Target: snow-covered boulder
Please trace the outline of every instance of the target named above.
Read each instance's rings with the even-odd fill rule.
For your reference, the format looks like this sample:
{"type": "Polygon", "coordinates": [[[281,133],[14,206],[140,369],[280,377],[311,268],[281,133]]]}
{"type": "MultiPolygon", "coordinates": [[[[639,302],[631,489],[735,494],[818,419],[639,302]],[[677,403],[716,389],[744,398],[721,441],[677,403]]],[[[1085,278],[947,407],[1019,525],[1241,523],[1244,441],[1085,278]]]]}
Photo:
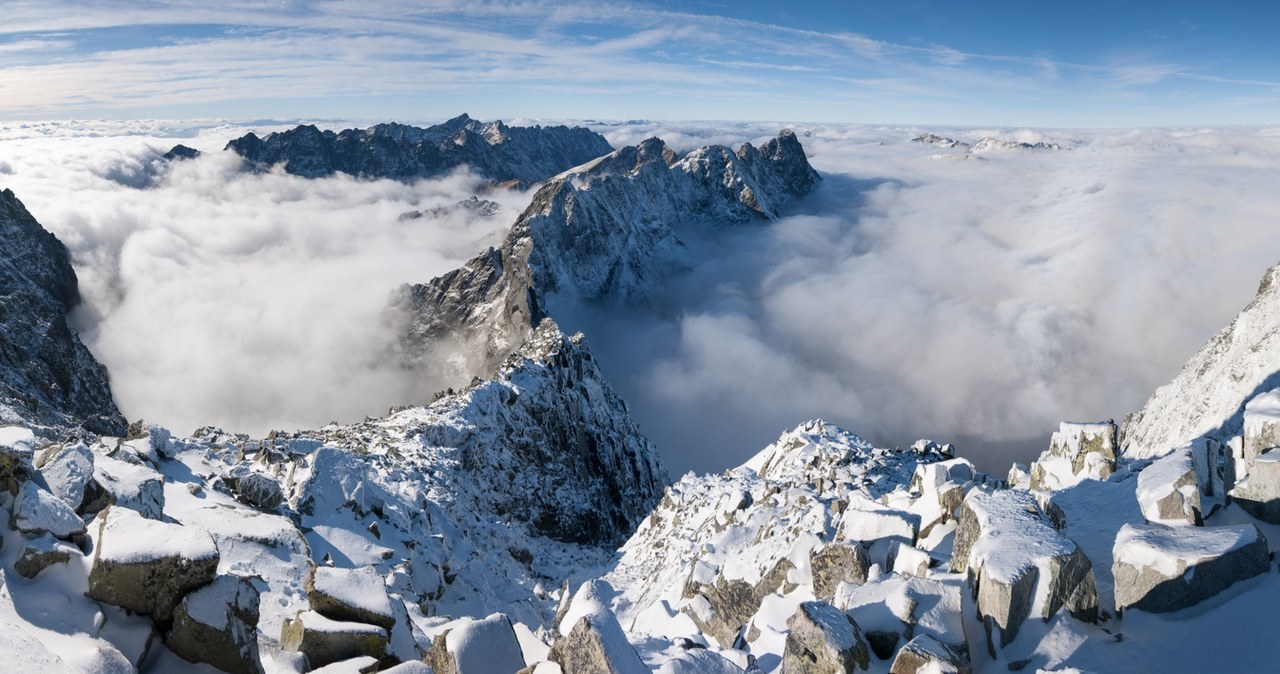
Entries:
{"type": "Polygon", "coordinates": [[[395,616],[389,596],[382,577],[373,567],[368,566],[355,569],[315,567],[306,582],[306,590],[312,609],[334,620],[374,624],[390,630],[395,623],[395,616]]]}
{"type": "Polygon", "coordinates": [[[1144,516],[1148,522],[1175,525],[1185,524],[1198,525],[1215,509],[1223,505],[1227,483],[1223,477],[1226,467],[1230,465],[1222,444],[1210,439],[1202,438],[1155,461],[1139,473],[1136,495],[1144,516]]]}
{"type": "Polygon", "coordinates": [[[1062,422],[1058,431],[1052,435],[1049,448],[1030,467],[1030,487],[1036,490],[1047,490],[1060,489],[1076,484],[1085,479],[1105,479],[1115,471],[1117,447],[1117,425],[1111,420],[1094,423],[1080,423],[1062,422]]]}
{"type": "Polygon", "coordinates": [[[743,669],[724,657],[710,650],[701,648],[691,648],[664,663],[656,670],[656,674],[745,674],[743,669]]]}
{"type": "Polygon", "coordinates": [[[286,619],[281,629],[280,646],[282,651],[303,653],[311,667],[315,668],[355,658],[367,657],[379,660],[384,657],[388,641],[387,631],[376,625],[332,620],[314,611],[302,611],[291,619],[286,619]]]}
{"type": "Polygon", "coordinates": [[[977,476],[977,471],[971,462],[961,457],[940,462],[920,464],[913,475],[910,488],[916,499],[909,509],[919,517],[919,538],[927,537],[934,527],[954,519],[956,511],[977,476]]]}
{"type": "Polygon", "coordinates": [[[1009,488],[1031,489],[1031,478],[1029,468],[1023,464],[1014,462],[1011,466],[1006,479],[1007,484],[1009,488]]]}
{"type": "Polygon", "coordinates": [[[37,534],[47,532],[60,539],[67,539],[84,534],[86,530],[85,524],[72,508],[54,495],[40,488],[33,481],[27,481],[20,488],[14,505],[13,526],[24,533],[37,534]]]}
{"type": "Polygon", "coordinates": [[[185,596],[175,609],[172,627],[165,642],[172,652],[190,662],[209,664],[231,674],[261,674],[263,668],[260,662],[258,644],[259,592],[248,578],[223,574],[211,583],[185,596]]]}
{"type": "Polygon", "coordinates": [[[899,650],[890,669],[890,674],[970,674],[972,670],[968,653],[963,649],[939,641],[931,636],[923,634],[913,638],[899,650]]]}
{"type": "Polygon", "coordinates": [[[920,517],[913,513],[885,506],[867,498],[851,494],[848,505],[843,514],[841,520],[839,535],[842,540],[858,541],[868,545],[881,541],[899,541],[911,545],[915,544],[920,525],[920,517]]]}
{"type": "Polygon", "coordinates": [[[1274,524],[1280,524],[1280,449],[1273,449],[1264,452],[1252,460],[1247,477],[1237,485],[1231,494],[1237,504],[1247,512],[1261,520],[1274,524]]]}
{"type": "Polygon", "coordinates": [[[164,516],[164,480],[162,475],[150,467],[140,462],[136,463],[111,456],[97,455],[94,461],[94,478],[110,496],[108,501],[114,505],[134,510],[149,519],[162,520],[164,516]]]}
{"type": "Polygon", "coordinates": [[[40,475],[44,478],[52,493],[73,507],[78,514],[89,514],[97,511],[108,504],[106,493],[94,478],[95,455],[83,442],[70,445],[55,445],[42,451],[37,464],[40,475]]]}
{"type": "Polygon", "coordinates": [[[845,582],[861,585],[867,581],[867,573],[871,565],[867,552],[860,543],[831,543],[813,548],[810,552],[810,564],[814,597],[829,598],[834,595],[840,583],[845,582]]]}
{"type": "Polygon", "coordinates": [[[481,620],[461,619],[457,625],[434,637],[427,659],[435,674],[468,674],[515,673],[526,666],[520,646],[510,621],[504,614],[495,613],[481,620]]]}
{"type": "Polygon", "coordinates": [[[1271,448],[1280,447],[1280,388],[1259,394],[1246,403],[1243,415],[1243,448],[1246,464],[1251,464],[1255,458],[1271,448]]]}
{"type": "Polygon", "coordinates": [[[1064,608],[1077,618],[1090,621],[1096,619],[1098,602],[1095,579],[1090,561],[1074,542],[1060,533],[1041,510],[1032,494],[1023,491],[1001,490],[990,493],[975,489],[967,497],[961,509],[950,566],[952,571],[966,573],[988,636],[988,648],[992,654],[1015,638],[1023,621],[1031,617],[1048,619],[1064,608]]]}
{"type": "Polygon", "coordinates": [[[583,584],[574,595],[559,618],[558,635],[547,658],[557,664],[566,672],[589,672],[607,674],[648,674],[649,670],[631,645],[613,613],[608,607],[609,600],[616,593],[604,580],[594,580],[583,584]]]}
{"type": "Polygon", "coordinates": [[[33,470],[32,462],[35,445],[35,436],[30,429],[14,426],[0,427],[0,489],[8,490],[12,494],[16,495],[20,485],[31,477],[33,470]]]}
{"type": "Polygon", "coordinates": [[[889,574],[884,574],[861,586],[844,585],[832,603],[855,621],[876,657],[882,660],[890,659],[898,646],[919,635],[926,634],[967,653],[967,638],[965,632],[963,610],[965,582],[956,577],[922,579],[889,574]]]}
{"type": "Polygon", "coordinates": [[[29,579],[34,578],[43,570],[56,564],[66,563],[74,557],[79,559],[82,555],[80,550],[59,541],[49,534],[28,539],[20,556],[14,563],[14,570],[23,577],[29,579]]]}
{"type": "Polygon", "coordinates": [[[1266,572],[1270,566],[1267,540],[1254,525],[1199,527],[1135,526],[1125,524],[1119,532],[1113,550],[1113,572],[1115,579],[1117,609],[1135,608],[1150,612],[1172,612],[1191,606],[1217,594],[1234,583],[1266,572]]]}
{"type": "Polygon", "coordinates": [[[233,490],[237,498],[243,503],[267,510],[276,509],[284,500],[284,494],[279,482],[269,476],[258,473],[250,473],[235,479],[233,490]]]}
{"type": "Polygon", "coordinates": [[[170,459],[174,458],[177,446],[172,440],[172,434],[168,429],[142,419],[130,423],[125,437],[125,441],[145,440],[146,449],[144,453],[170,459]]]}
{"type": "Polygon", "coordinates": [[[857,624],[843,612],[827,602],[803,602],[787,621],[788,633],[783,654],[783,670],[789,674],[841,674],[867,669],[870,662],[868,646],[857,624]]]}
{"type": "Polygon", "coordinates": [[[99,514],[93,531],[94,549],[88,580],[88,597],[166,621],[172,618],[174,609],[185,594],[214,580],[220,557],[212,537],[201,528],[161,522],[145,518],[129,508],[111,507],[99,514]]]}

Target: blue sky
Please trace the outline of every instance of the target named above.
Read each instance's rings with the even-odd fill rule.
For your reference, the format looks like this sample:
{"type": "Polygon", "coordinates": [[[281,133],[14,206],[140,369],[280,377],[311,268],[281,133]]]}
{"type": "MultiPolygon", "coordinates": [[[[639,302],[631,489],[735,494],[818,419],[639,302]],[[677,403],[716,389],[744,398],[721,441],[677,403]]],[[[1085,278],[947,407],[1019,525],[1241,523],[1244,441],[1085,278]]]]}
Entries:
{"type": "Polygon", "coordinates": [[[93,118],[339,118],[421,120],[445,118],[464,111],[482,118],[704,119],[1064,127],[1268,124],[1280,121],[1280,48],[1272,35],[1280,12],[1266,3],[1042,2],[682,2],[406,1],[123,1],[6,0],[0,34],[0,117],[10,119],[93,118]]]}

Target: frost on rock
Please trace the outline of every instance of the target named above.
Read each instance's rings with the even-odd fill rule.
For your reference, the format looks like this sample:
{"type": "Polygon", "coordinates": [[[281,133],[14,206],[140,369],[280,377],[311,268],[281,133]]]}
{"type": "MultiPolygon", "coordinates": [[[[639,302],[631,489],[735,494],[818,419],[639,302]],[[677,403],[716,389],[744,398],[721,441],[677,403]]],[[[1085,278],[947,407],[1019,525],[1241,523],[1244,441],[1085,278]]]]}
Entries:
{"type": "Polygon", "coordinates": [[[788,633],[783,658],[783,671],[807,674],[844,674],[867,669],[870,662],[868,647],[859,626],[844,613],[826,602],[802,602],[794,615],[787,620],[788,633]]]}
{"type": "Polygon", "coordinates": [[[520,646],[510,621],[504,614],[496,613],[479,620],[462,618],[456,625],[436,636],[426,659],[436,674],[486,674],[500,672],[516,672],[525,668],[525,663],[520,646]]]}
{"type": "Polygon", "coordinates": [[[1113,551],[1117,609],[1135,608],[1154,613],[1172,612],[1194,605],[1221,592],[1234,583],[1267,572],[1270,564],[1267,540],[1253,524],[1228,526],[1198,527],[1135,526],[1125,525],[1118,534],[1113,551]]]}
{"type": "MultiPolygon", "coordinates": [[[[1151,458],[1161,456],[1197,438],[1208,437],[1223,443],[1245,432],[1246,403],[1259,394],[1280,387],[1280,331],[1276,328],[1280,315],[1280,264],[1267,270],[1252,301],[1221,331],[1209,340],[1183,367],[1173,381],[1159,388],[1140,411],[1129,416],[1124,423],[1121,453],[1128,458],[1151,458]]],[[[1260,437],[1251,452],[1260,451],[1268,441],[1260,437]]]]}
{"type": "Polygon", "coordinates": [[[1117,428],[1113,421],[1094,423],[1080,423],[1062,422],[1058,431],[1052,435],[1049,448],[1030,467],[1030,488],[1036,490],[1049,490],[1062,489],[1076,484],[1085,479],[1105,479],[1116,470],[1117,428]]]}
{"type": "Polygon", "coordinates": [[[1248,477],[1236,486],[1231,493],[1235,503],[1248,513],[1261,520],[1273,524],[1280,524],[1280,449],[1273,449],[1265,452],[1254,459],[1249,467],[1248,477]]]}
{"type": "Polygon", "coordinates": [[[866,582],[869,568],[871,564],[866,551],[860,543],[831,543],[814,547],[809,554],[814,596],[821,599],[832,597],[841,583],[860,585],[866,582]]]}
{"type": "Polygon", "coordinates": [[[1064,608],[1081,620],[1096,621],[1098,604],[1094,574],[1089,560],[1074,542],[1057,531],[1030,493],[1018,491],[998,491],[991,493],[974,489],[962,505],[950,566],[953,571],[965,573],[987,632],[989,650],[993,655],[1015,638],[1024,620],[1033,617],[1047,620],[1064,608]]]}
{"type": "Polygon", "coordinates": [[[261,674],[263,668],[259,659],[258,637],[259,607],[259,592],[250,579],[231,575],[222,575],[209,584],[189,594],[179,603],[174,612],[173,624],[166,640],[169,649],[189,662],[206,663],[231,674],[261,674]]]}
{"type": "Polygon", "coordinates": [[[89,572],[87,597],[148,615],[159,621],[171,620],[174,609],[185,594],[214,580],[220,557],[213,540],[204,529],[150,520],[127,508],[111,507],[100,513],[93,529],[95,547],[89,572]]]}

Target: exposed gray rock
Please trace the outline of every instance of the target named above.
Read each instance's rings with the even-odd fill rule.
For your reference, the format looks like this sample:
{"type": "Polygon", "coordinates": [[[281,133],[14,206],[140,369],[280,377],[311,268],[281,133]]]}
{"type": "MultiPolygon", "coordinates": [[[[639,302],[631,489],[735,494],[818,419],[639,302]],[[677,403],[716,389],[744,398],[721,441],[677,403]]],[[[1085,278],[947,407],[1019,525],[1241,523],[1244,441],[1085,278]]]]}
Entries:
{"type": "Polygon", "coordinates": [[[208,533],[198,528],[150,520],[127,508],[110,507],[97,515],[94,549],[86,594],[90,598],[151,616],[158,621],[167,622],[173,617],[174,608],[187,593],[214,580],[220,556],[213,540],[208,533]]]}
{"type": "Polygon", "coordinates": [[[251,473],[236,479],[233,491],[241,502],[260,508],[269,510],[274,509],[283,503],[284,497],[283,491],[278,481],[260,473],[251,473]]]}
{"type": "Polygon", "coordinates": [[[161,157],[169,161],[193,159],[199,157],[202,153],[195,149],[178,143],[161,157]]]}
{"type": "Polygon", "coordinates": [[[967,646],[946,644],[928,635],[918,635],[900,649],[890,669],[890,674],[970,674],[972,670],[967,646]]]}
{"type": "Polygon", "coordinates": [[[360,623],[333,621],[314,611],[303,611],[292,619],[286,619],[282,627],[280,642],[280,649],[287,652],[299,652],[305,655],[311,668],[316,668],[342,661],[365,656],[380,660],[384,657],[388,639],[386,631],[381,627],[360,623]]]}
{"type": "Polygon", "coordinates": [[[22,577],[30,579],[35,577],[42,571],[51,566],[68,562],[73,556],[80,557],[82,553],[77,549],[58,541],[48,533],[33,539],[28,539],[21,555],[14,563],[14,568],[22,577]]]}
{"type": "Polygon", "coordinates": [[[1255,458],[1249,468],[1248,477],[1231,492],[1234,502],[1247,512],[1263,521],[1274,524],[1280,524],[1280,449],[1274,449],[1265,452],[1255,458]]]}
{"type": "Polygon", "coordinates": [[[1144,517],[1148,522],[1170,525],[1202,525],[1204,517],[1209,513],[1204,512],[1204,488],[1209,468],[1205,465],[1206,457],[1202,443],[1198,453],[1191,445],[1175,451],[1155,461],[1139,473],[1136,495],[1144,517]]]}
{"type": "Polygon", "coordinates": [[[373,567],[363,567],[356,569],[346,569],[326,567],[314,567],[304,586],[312,609],[332,620],[373,624],[390,631],[395,622],[395,616],[383,579],[373,567]]]}
{"type": "Polygon", "coordinates": [[[844,613],[826,602],[803,602],[794,615],[787,620],[788,633],[783,654],[782,670],[788,674],[844,674],[867,670],[870,661],[868,647],[859,627],[844,613]]]}
{"type": "Polygon", "coordinates": [[[387,178],[407,181],[441,175],[462,166],[494,182],[514,182],[522,186],[549,179],[561,172],[613,151],[604,137],[586,128],[558,126],[509,127],[500,121],[483,123],[463,115],[427,129],[387,122],[365,129],[348,129],[337,133],[306,125],[287,131],[272,133],[261,139],[252,133],[229,142],[227,146],[260,171],[281,163],[287,173],[312,178],[340,173],[369,178],[387,178]]]}
{"type": "Polygon", "coordinates": [[[600,620],[598,616],[588,615],[578,619],[569,632],[558,637],[552,647],[547,659],[560,665],[563,671],[587,674],[648,674],[649,670],[629,643],[616,621],[600,620]]]}
{"type": "Polygon", "coordinates": [[[80,301],[77,280],[67,249],[55,236],[43,229],[11,190],[0,191],[0,408],[10,407],[29,422],[58,427],[82,426],[92,432],[122,435],[126,425],[112,398],[107,373],[68,326],[66,316],[80,301]]]}
{"type": "Polygon", "coordinates": [[[831,543],[813,548],[810,553],[814,595],[820,599],[830,599],[842,581],[860,585],[866,582],[868,571],[871,565],[865,549],[858,543],[831,543]]]}
{"type": "Polygon", "coordinates": [[[259,658],[257,627],[259,616],[259,592],[248,578],[224,575],[217,578],[211,583],[185,596],[175,609],[172,627],[165,642],[172,652],[190,662],[209,664],[225,672],[236,674],[260,674],[264,671],[259,658]]]}
{"type": "Polygon", "coordinates": [[[1118,446],[1117,427],[1112,420],[1094,423],[1081,423],[1061,422],[1059,430],[1052,435],[1049,448],[1030,467],[1030,487],[1036,490],[1059,489],[1076,484],[1085,479],[1105,479],[1115,471],[1118,446]]]}
{"type": "Polygon", "coordinates": [[[950,566],[953,572],[965,572],[987,632],[989,651],[993,654],[1015,638],[1023,621],[1032,616],[1048,620],[1063,607],[1081,620],[1094,621],[1097,616],[1097,589],[1090,561],[1073,541],[1061,534],[1038,506],[1034,497],[1027,492],[1002,490],[991,493],[973,489],[961,508],[950,566]]]}
{"type": "Polygon", "coordinates": [[[712,583],[698,583],[692,574],[698,572],[696,564],[684,589],[685,598],[699,598],[698,602],[688,607],[684,611],[704,633],[711,635],[725,648],[733,648],[746,624],[759,609],[765,597],[785,588],[787,575],[796,567],[783,556],[754,585],[740,579],[727,579],[718,573],[712,583]]]}
{"type": "Polygon", "coordinates": [[[427,660],[435,674],[488,674],[492,672],[516,672],[526,666],[520,646],[510,621],[505,615],[497,613],[480,620],[471,621],[437,635],[433,641],[427,660]]]}
{"type": "Polygon", "coordinates": [[[1247,525],[1200,527],[1169,527],[1158,525],[1139,526],[1125,525],[1118,534],[1113,550],[1117,609],[1135,608],[1154,613],[1178,611],[1217,594],[1236,582],[1267,572],[1269,565],[1268,542],[1255,525],[1247,525]]]}

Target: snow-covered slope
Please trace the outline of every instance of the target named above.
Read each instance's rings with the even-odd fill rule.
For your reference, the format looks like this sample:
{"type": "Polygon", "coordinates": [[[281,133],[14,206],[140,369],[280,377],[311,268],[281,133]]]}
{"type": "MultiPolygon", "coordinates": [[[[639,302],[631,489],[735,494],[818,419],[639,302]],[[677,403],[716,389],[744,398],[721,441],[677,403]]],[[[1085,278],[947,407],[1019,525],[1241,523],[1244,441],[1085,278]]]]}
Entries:
{"type": "Polygon", "coordinates": [[[1241,433],[1245,404],[1256,395],[1280,386],[1280,264],[1267,270],[1252,301],[1221,331],[1185,364],[1173,381],[1159,388],[1141,410],[1129,416],[1123,425],[1121,445],[1124,456],[1137,459],[1161,456],[1203,435],[1222,441],[1241,433]]]}
{"type": "Polygon", "coordinates": [[[349,129],[336,133],[308,125],[260,138],[252,133],[229,142],[226,146],[259,170],[282,164],[286,172],[306,177],[320,177],[339,172],[362,177],[408,180],[439,175],[464,165],[477,174],[497,182],[514,182],[525,185],[542,181],[562,171],[613,151],[603,136],[582,127],[510,127],[499,121],[484,123],[464,115],[426,129],[394,123],[376,125],[367,129],[349,129]]]}
{"type": "Polygon", "coordinates": [[[94,432],[123,432],[125,423],[112,398],[106,370],[97,362],[67,325],[67,315],[80,301],[77,281],[66,247],[53,235],[43,229],[12,191],[0,190],[0,423],[14,423],[20,420],[47,426],[82,426],[94,432]]]}
{"type": "Polygon", "coordinates": [[[468,376],[487,372],[523,341],[525,334],[545,316],[547,295],[556,294],[578,301],[626,304],[648,302],[661,292],[664,277],[693,263],[682,256],[681,232],[687,228],[725,226],[776,216],[780,205],[811,190],[819,179],[793,132],[785,131],[759,148],[746,143],[735,152],[723,146],[703,147],[680,157],[657,138],[622,149],[560,175],[540,189],[500,246],[481,254],[460,269],[423,284],[403,287],[396,305],[408,351],[420,362],[453,358],[456,372],[468,376]]]}

